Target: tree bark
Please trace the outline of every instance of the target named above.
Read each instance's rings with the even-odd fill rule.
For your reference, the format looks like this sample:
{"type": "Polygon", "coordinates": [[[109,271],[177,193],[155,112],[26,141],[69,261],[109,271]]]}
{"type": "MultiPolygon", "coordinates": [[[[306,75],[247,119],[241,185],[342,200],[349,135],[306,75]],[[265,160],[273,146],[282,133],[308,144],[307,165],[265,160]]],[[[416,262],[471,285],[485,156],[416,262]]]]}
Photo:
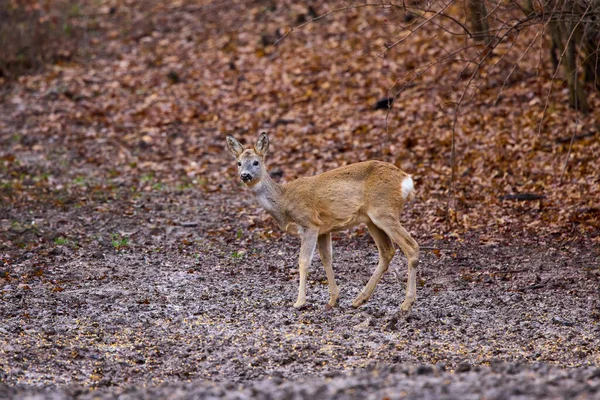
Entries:
{"type": "Polygon", "coordinates": [[[472,36],[475,41],[482,42],[486,44],[490,43],[491,38],[489,34],[489,27],[487,19],[488,14],[486,9],[485,0],[466,0],[467,10],[472,36]]]}
{"type": "Polygon", "coordinates": [[[572,32],[576,29],[574,23],[555,21],[551,21],[549,26],[552,42],[552,47],[551,54],[554,67],[558,68],[559,64],[563,65],[565,70],[569,91],[569,104],[571,108],[581,111],[583,113],[589,113],[590,108],[583,85],[579,78],[578,57],[576,42],[580,42],[578,32],[572,32]]]}
{"type": "Polygon", "coordinates": [[[571,36],[571,39],[567,45],[565,57],[566,57],[565,63],[566,69],[567,79],[569,90],[569,103],[571,107],[584,113],[589,113],[590,109],[586,94],[584,90],[583,85],[579,80],[579,77],[577,61],[577,50],[575,42],[578,35],[571,35],[571,31],[576,28],[571,24],[564,24],[565,31],[563,36],[567,37],[571,36]]]}

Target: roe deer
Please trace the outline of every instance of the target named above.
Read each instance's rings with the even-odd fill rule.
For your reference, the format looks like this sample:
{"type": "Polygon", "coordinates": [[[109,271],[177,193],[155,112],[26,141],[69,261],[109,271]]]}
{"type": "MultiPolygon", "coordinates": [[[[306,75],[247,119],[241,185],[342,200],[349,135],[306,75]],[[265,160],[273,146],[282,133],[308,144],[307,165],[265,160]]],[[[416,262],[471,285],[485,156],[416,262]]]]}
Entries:
{"type": "Polygon", "coordinates": [[[398,243],[408,260],[408,281],[405,299],[401,306],[401,313],[408,314],[416,298],[416,270],[419,254],[419,245],[399,223],[399,214],[407,199],[414,197],[413,179],[392,164],[372,160],[341,167],[315,176],[300,178],[282,186],[272,180],[265,167],[265,158],[269,145],[268,136],[263,131],[253,149],[245,149],[231,134],[226,137],[228,151],[236,158],[241,179],[265,209],[285,232],[301,236],[301,246],[299,258],[300,283],[298,297],[293,307],[300,308],[306,303],[306,285],[307,273],[317,244],[328,282],[330,297],[327,308],[336,306],[339,295],[332,268],[331,232],[347,229],[361,223],[365,223],[378,248],[379,262],[372,276],[362,291],[352,303],[353,308],[359,307],[369,299],[375,287],[387,269],[395,253],[393,242],[398,243]]]}

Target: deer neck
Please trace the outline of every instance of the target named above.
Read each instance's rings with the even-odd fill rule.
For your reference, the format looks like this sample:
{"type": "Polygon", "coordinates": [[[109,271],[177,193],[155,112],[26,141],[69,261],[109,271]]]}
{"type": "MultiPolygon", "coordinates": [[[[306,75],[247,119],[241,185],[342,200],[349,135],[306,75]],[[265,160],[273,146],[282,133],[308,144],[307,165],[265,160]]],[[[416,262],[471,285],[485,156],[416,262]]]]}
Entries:
{"type": "Polygon", "coordinates": [[[258,201],[265,210],[277,221],[280,226],[284,226],[284,214],[282,205],[283,193],[283,187],[272,180],[268,173],[264,173],[265,178],[250,188],[258,201]]]}

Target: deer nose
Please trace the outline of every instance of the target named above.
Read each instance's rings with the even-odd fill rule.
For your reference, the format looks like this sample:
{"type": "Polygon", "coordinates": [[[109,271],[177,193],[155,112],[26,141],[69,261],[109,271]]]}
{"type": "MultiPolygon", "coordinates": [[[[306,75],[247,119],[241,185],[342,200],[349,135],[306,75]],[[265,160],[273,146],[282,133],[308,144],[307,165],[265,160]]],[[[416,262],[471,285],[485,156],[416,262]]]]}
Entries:
{"type": "Polygon", "coordinates": [[[248,181],[252,180],[252,176],[248,173],[242,173],[241,176],[242,181],[246,182],[250,182],[248,181]]]}

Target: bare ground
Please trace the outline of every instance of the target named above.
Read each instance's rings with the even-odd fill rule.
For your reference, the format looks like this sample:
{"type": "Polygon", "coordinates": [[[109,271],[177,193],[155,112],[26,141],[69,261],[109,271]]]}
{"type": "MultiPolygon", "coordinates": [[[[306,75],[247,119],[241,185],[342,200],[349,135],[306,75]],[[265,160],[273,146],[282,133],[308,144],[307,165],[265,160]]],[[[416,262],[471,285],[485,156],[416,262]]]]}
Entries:
{"type": "MultiPolygon", "coordinates": [[[[551,397],[600,398],[600,306],[598,249],[584,239],[569,243],[546,239],[508,238],[482,244],[475,233],[461,242],[447,240],[422,244],[442,250],[422,252],[417,303],[408,320],[394,318],[404,295],[405,263],[399,254],[392,264],[396,274],[387,273],[369,302],[357,311],[349,303],[366,282],[377,261],[377,249],[362,228],[337,237],[334,243],[334,267],[341,290],[340,307],[328,312],[324,307],[328,297],[325,275],[317,256],[309,276],[308,309],[297,311],[291,307],[297,291],[297,239],[270,234],[268,229],[238,232],[233,225],[226,234],[212,234],[236,219],[231,210],[241,205],[255,211],[249,198],[240,200],[239,192],[204,195],[190,189],[157,196],[151,193],[130,199],[137,212],[129,216],[79,207],[64,211],[40,206],[30,216],[37,229],[4,223],[5,247],[0,310],[0,397],[46,396],[54,398],[83,397],[172,398],[292,398],[340,397],[345,398],[470,398],[546,398],[551,397]],[[44,237],[64,233],[68,242],[50,241],[34,251],[8,247],[28,235],[44,237]],[[127,244],[114,241],[127,236],[127,244]]],[[[18,220],[23,210],[12,209],[2,221],[18,220]]],[[[123,199],[113,206],[126,207],[123,199]]]]}

